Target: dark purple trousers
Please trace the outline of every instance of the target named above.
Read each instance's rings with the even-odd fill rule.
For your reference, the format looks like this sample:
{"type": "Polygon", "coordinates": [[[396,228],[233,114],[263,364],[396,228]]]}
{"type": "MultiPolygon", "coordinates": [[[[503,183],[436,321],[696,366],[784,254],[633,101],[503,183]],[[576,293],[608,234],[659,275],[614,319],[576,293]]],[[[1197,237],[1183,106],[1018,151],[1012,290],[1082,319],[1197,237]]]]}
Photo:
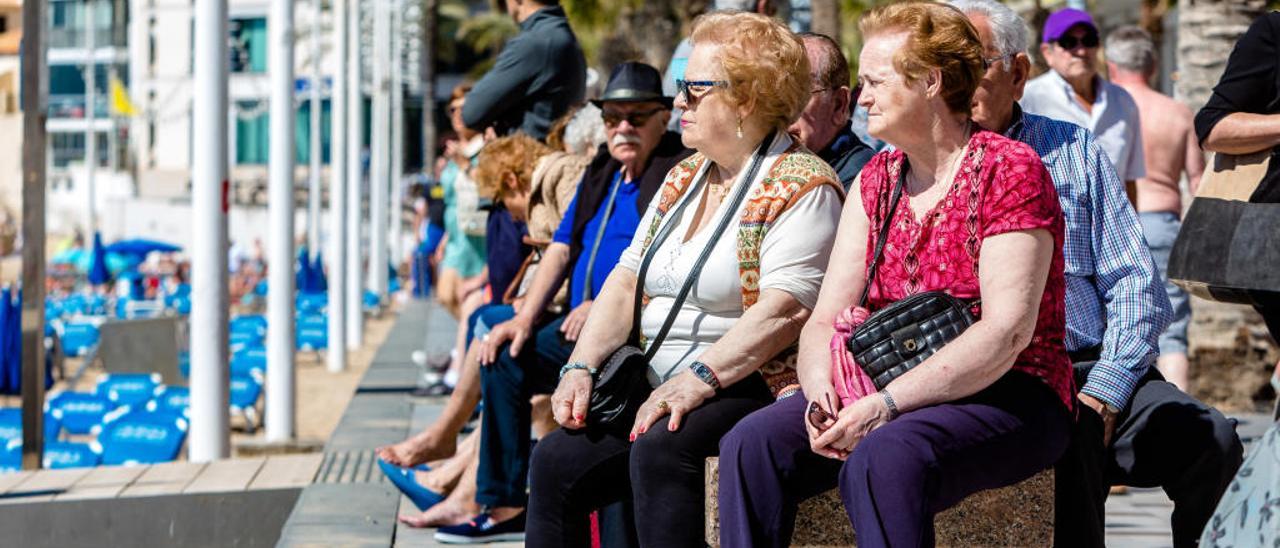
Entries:
{"type": "Polygon", "coordinates": [[[728,548],[790,545],[798,503],[837,486],[861,548],[933,546],[934,541],[933,516],[978,491],[1015,484],[1053,465],[1067,447],[1072,417],[1060,400],[1045,383],[1022,373],[1010,372],[986,389],[966,399],[911,411],[875,430],[857,445],[845,463],[812,453],[803,420],[808,401],[800,393],[775,403],[742,419],[721,441],[719,483],[721,543],[728,548]]]}

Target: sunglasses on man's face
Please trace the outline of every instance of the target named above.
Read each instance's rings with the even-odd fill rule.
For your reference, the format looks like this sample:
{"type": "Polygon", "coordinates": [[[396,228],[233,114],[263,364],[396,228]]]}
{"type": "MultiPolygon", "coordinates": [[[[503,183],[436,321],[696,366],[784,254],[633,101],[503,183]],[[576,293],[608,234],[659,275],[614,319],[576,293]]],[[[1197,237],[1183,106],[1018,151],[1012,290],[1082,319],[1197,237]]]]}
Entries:
{"type": "Polygon", "coordinates": [[[1078,38],[1072,35],[1063,35],[1055,41],[1063,50],[1072,50],[1080,46],[1087,48],[1095,48],[1099,46],[1099,37],[1097,33],[1090,32],[1078,38]]]}
{"type": "Polygon", "coordinates": [[[607,110],[602,111],[602,117],[606,127],[611,128],[618,126],[624,119],[633,127],[640,127],[646,124],[651,117],[662,110],[662,108],[656,108],[644,111],[634,111],[629,113],[607,110]]]}

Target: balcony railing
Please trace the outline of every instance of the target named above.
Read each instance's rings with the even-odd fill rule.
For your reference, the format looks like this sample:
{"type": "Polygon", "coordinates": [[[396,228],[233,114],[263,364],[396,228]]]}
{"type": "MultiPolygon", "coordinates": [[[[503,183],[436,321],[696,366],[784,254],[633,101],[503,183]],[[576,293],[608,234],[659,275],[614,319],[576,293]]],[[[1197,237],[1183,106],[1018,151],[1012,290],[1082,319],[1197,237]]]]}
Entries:
{"type": "MultiPolygon", "coordinates": [[[[86,96],[82,94],[74,94],[70,95],[49,95],[49,118],[62,118],[81,119],[86,117],[86,109],[87,103],[86,96]]],[[[95,101],[95,119],[104,119],[109,117],[107,93],[99,93],[95,101]]]]}
{"type": "MultiPolygon", "coordinates": [[[[50,29],[48,37],[50,48],[85,48],[87,38],[87,29],[80,27],[63,27],[50,29]]],[[[113,29],[109,26],[96,29],[94,40],[96,47],[117,47],[122,48],[127,46],[126,34],[124,29],[113,29]]]]}

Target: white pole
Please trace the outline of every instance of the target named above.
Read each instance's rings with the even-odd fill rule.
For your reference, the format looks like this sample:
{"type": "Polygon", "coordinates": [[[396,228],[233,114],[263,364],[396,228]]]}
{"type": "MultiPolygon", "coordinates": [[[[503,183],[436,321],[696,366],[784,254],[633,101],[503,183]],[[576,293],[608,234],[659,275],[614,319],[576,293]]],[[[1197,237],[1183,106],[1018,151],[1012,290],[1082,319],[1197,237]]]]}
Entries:
{"type": "Polygon", "coordinates": [[[308,260],[318,254],[320,249],[321,195],[321,172],[322,168],[321,133],[322,108],[320,87],[322,78],[321,67],[321,44],[322,0],[312,0],[313,12],[311,34],[311,57],[312,61],[309,118],[309,181],[307,227],[307,242],[308,260]]]}
{"type": "Polygon", "coordinates": [[[392,264],[398,266],[404,258],[402,247],[402,225],[403,189],[401,183],[404,172],[404,117],[403,102],[404,96],[403,41],[404,3],[400,0],[393,0],[393,15],[391,82],[391,164],[389,222],[389,251],[392,264]]]}
{"type": "Polygon", "coordinates": [[[347,107],[347,213],[346,232],[347,243],[346,266],[346,332],[348,346],[354,349],[360,347],[363,341],[363,325],[362,290],[363,286],[361,225],[363,206],[364,171],[362,158],[364,135],[361,40],[361,0],[350,0],[350,12],[347,22],[348,34],[347,107]]]}
{"type": "Polygon", "coordinates": [[[98,0],[89,0],[85,5],[85,45],[88,55],[84,71],[85,92],[86,144],[85,152],[86,186],[88,197],[87,233],[85,237],[91,238],[97,227],[96,210],[96,190],[97,146],[95,123],[97,94],[96,87],[96,33],[98,0]]]}
{"type": "Polygon", "coordinates": [[[195,0],[193,111],[193,146],[192,169],[194,235],[192,250],[192,290],[191,333],[199,335],[190,338],[191,386],[189,459],[194,462],[208,462],[229,456],[228,322],[229,318],[227,209],[228,189],[228,94],[227,0],[195,0]]]}
{"type": "Polygon", "coordinates": [[[329,249],[328,266],[328,350],[326,354],[327,367],[330,372],[340,372],[346,370],[346,332],[345,271],[347,246],[345,225],[346,207],[347,158],[346,154],[347,90],[346,75],[348,70],[347,57],[347,39],[348,0],[334,0],[331,6],[335,68],[333,74],[333,87],[330,94],[330,101],[332,108],[331,134],[330,205],[329,249]]]}
{"type": "Polygon", "coordinates": [[[267,442],[285,442],[294,438],[294,307],[295,301],[293,224],[294,208],[294,127],[296,115],[293,97],[294,75],[294,49],[293,0],[272,0],[268,20],[270,90],[269,117],[269,267],[267,365],[265,413],[267,442]]]}
{"type": "Polygon", "coordinates": [[[390,4],[384,0],[374,2],[373,67],[373,95],[371,151],[370,206],[370,248],[368,265],[369,289],[380,297],[384,297],[387,289],[387,253],[388,199],[390,151],[388,145],[390,134],[390,88],[389,70],[390,58],[390,4]]]}

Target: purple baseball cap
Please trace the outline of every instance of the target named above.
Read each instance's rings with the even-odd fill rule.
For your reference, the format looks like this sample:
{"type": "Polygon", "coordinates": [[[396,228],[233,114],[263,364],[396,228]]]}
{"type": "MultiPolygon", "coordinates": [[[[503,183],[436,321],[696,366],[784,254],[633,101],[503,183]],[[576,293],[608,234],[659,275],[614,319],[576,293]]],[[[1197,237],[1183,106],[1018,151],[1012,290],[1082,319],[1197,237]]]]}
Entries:
{"type": "Polygon", "coordinates": [[[1046,20],[1043,33],[1043,42],[1047,43],[1055,41],[1076,25],[1087,25],[1096,33],[1097,27],[1089,13],[1078,9],[1066,8],[1052,13],[1046,20]]]}

